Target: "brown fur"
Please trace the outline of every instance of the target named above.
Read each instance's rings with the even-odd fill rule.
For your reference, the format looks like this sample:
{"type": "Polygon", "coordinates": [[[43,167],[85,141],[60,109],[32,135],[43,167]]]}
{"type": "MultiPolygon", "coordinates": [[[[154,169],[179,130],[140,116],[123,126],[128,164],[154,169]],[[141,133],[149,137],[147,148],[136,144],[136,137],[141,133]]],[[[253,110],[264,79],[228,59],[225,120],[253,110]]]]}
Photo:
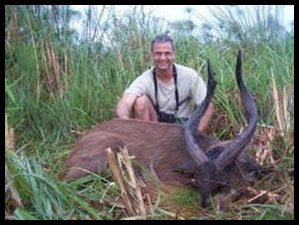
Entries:
{"type": "MultiPolygon", "coordinates": [[[[161,180],[170,180],[185,179],[186,176],[174,171],[189,161],[190,165],[189,170],[194,170],[196,166],[186,149],[184,138],[184,128],[178,125],[137,120],[132,119],[126,120],[115,119],[110,121],[100,123],[86,133],[74,146],[69,154],[60,174],[60,178],[64,180],[70,180],[84,176],[86,172],[76,169],[72,169],[72,167],[79,167],[99,174],[105,170],[106,162],[105,149],[109,147],[116,150],[120,147],[126,146],[130,155],[134,156],[148,168],[152,164],[154,170],[161,180]]],[[[219,142],[214,138],[198,132],[196,138],[200,146],[206,151],[213,145],[219,142]]]]}

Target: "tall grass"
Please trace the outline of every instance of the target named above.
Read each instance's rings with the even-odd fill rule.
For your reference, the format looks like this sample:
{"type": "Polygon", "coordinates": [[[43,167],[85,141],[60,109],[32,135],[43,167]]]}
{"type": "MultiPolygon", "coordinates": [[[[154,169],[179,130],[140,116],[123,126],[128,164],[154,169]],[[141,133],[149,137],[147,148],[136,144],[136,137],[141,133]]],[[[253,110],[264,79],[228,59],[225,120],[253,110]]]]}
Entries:
{"type": "MultiPolygon", "coordinates": [[[[273,15],[265,8],[255,13],[256,20],[245,17],[239,13],[220,11],[214,19],[223,23],[214,23],[214,29],[219,29],[218,39],[208,38],[204,41],[193,32],[183,33],[145,13],[144,7],[133,7],[123,15],[117,13],[112,6],[98,11],[91,9],[85,22],[86,26],[81,36],[71,29],[69,22],[79,14],[71,11],[65,6],[5,6],[5,111],[8,115],[8,122],[15,130],[15,151],[6,149],[5,156],[9,172],[24,204],[23,208],[11,208],[11,214],[6,218],[19,219],[118,219],[127,217],[125,211],[114,201],[119,193],[117,186],[111,181],[109,173],[102,176],[93,174],[72,183],[58,182],[57,175],[70,147],[75,141],[79,134],[101,121],[113,118],[116,104],[126,87],[139,75],[152,64],[149,57],[150,41],[155,35],[169,30],[175,41],[176,62],[193,68],[207,80],[206,59],[209,58],[216,74],[218,84],[214,100],[215,112],[208,131],[221,139],[234,137],[246,122],[241,110],[241,105],[235,80],[235,61],[238,48],[243,48],[243,74],[245,82],[256,99],[259,115],[259,125],[278,128],[271,88],[271,68],[273,69],[279,95],[286,86],[287,92],[288,110],[291,126],[284,136],[276,134],[268,148],[272,150],[282,172],[263,183],[265,189],[282,196],[275,202],[268,201],[269,205],[249,205],[241,201],[237,202],[237,207],[231,207],[228,211],[220,212],[215,209],[207,213],[211,219],[251,219],[292,218],[291,206],[293,178],[287,174],[294,169],[292,140],[294,115],[293,103],[294,99],[294,42],[292,33],[284,33],[279,24],[279,10],[273,15]],[[275,38],[268,34],[275,31],[276,27],[280,28],[275,38]],[[269,25],[269,14],[275,22],[269,25]],[[273,188],[280,186],[278,193],[273,188]],[[238,33],[234,28],[237,24],[238,33]],[[110,196],[109,201],[103,200],[110,196]]],[[[157,206],[159,213],[153,218],[166,218],[167,213],[157,206]]],[[[194,192],[182,191],[182,196],[186,195],[194,196],[194,192]]],[[[267,135],[258,129],[258,139],[267,135]]],[[[180,197],[170,198],[173,203],[180,197]]],[[[195,203],[190,199],[190,205],[195,203]]]]}

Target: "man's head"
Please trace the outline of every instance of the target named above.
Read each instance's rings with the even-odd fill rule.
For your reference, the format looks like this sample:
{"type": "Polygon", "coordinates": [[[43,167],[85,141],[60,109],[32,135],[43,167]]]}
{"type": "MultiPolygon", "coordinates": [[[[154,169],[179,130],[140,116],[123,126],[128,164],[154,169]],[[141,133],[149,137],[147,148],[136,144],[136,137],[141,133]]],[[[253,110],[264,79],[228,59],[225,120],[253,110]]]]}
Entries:
{"type": "Polygon", "coordinates": [[[157,69],[161,70],[165,70],[169,69],[172,65],[174,61],[175,56],[174,53],[174,49],[173,40],[167,35],[157,35],[153,40],[151,44],[151,56],[155,65],[157,69]]]}

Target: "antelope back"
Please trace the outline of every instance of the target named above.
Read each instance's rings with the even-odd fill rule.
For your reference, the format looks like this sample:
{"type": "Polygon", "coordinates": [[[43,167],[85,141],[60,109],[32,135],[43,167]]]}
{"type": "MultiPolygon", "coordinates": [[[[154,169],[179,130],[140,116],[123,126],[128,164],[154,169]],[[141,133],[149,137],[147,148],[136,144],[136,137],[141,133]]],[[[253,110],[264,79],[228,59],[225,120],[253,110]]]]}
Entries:
{"type": "MultiPolygon", "coordinates": [[[[95,127],[86,132],[75,144],[71,150],[60,174],[60,178],[66,180],[74,179],[82,176],[86,174],[83,170],[72,168],[73,167],[82,168],[97,173],[101,173],[106,167],[106,160],[105,149],[109,147],[116,150],[120,147],[126,146],[130,154],[146,166],[150,166],[151,163],[155,170],[161,180],[170,179],[177,179],[178,174],[173,172],[183,164],[190,163],[191,168],[195,170],[196,166],[186,149],[184,137],[184,127],[178,125],[137,120],[132,119],[126,120],[115,119],[107,122],[100,123],[95,127]]],[[[212,146],[218,143],[216,139],[198,131],[195,136],[201,148],[207,151],[212,146]]]]}

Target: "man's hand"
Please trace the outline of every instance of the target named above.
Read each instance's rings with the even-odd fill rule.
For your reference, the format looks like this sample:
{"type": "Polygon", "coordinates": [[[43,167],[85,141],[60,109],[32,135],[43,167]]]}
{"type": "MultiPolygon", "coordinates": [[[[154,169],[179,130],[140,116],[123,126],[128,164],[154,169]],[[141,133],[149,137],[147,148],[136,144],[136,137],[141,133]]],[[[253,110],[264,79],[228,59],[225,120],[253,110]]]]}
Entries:
{"type": "Polygon", "coordinates": [[[121,119],[128,119],[130,118],[130,114],[132,109],[132,107],[135,101],[138,96],[136,94],[132,94],[128,93],[129,94],[124,94],[118,103],[116,109],[116,116],[121,119]]]}

